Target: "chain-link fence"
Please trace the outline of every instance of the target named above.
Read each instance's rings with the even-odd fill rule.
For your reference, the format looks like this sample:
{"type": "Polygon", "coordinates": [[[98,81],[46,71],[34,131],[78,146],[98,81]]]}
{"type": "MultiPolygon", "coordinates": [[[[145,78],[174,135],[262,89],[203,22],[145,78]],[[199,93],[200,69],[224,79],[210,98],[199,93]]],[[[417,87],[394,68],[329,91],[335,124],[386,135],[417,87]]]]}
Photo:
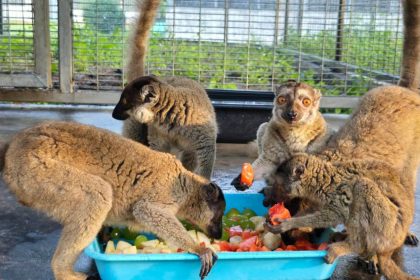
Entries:
{"type": "MultiPolygon", "coordinates": [[[[198,80],[207,88],[266,90],[272,90],[274,85],[288,79],[298,79],[319,87],[328,95],[358,95],[364,93],[367,89],[380,84],[396,82],[398,78],[402,43],[402,20],[400,0],[167,0],[162,3],[152,34],[146,68],[148,72],[159,75],[182,75],[198,80]]],[[[125,77],[124,66],[127,54],[127,38],[136,14],[135,0],[74,0],[71,7],[72,33],[72,78],[75,90],[121,90],[125,77]]],[[[33,64],[32,47],[32,24],[31,2],[27,0],[0,0],[2,4],[1,21],[0,71],[6,73],[30,70],[33,64]],[[16,15],[11,11],[15,9],[20,9],[16,15]]],[[[50,2],[50,22],[52,62],[53,75],[58,72],[57,15],[57,0],[50,2]]]]}

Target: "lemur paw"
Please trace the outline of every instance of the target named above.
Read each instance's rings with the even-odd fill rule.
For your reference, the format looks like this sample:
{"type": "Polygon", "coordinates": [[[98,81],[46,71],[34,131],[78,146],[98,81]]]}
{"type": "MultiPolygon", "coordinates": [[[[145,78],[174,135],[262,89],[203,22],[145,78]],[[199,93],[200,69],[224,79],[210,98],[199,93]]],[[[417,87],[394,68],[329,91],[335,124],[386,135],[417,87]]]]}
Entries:
{"type": "Polygon", "coordinates": [[[324,259],[326,262],[326,263],[330,264],[334,263],[335,259],[336,260],[338,256],[330,247],[327,252],[327,254],[324,258],[324,259]]]}
{"type": "Polygon", "coordinates": [[[416,246],[417,247],[419,243],[419,239],[417,237],[414,233],[409,232],[406,237],[405,240],[404,244],[412,246],[416,246]]]}
{"type": "Polygon", "coordinates": [[[204,248],[199,250],[198,255],[201,261],[202,266],[201,267],[200,274],[199,274],[201,279],[203,279],[208,275],[214,264],[217,260],[217,256],[211,249],[202,247],[204,248]]]}
{"type": "Polygon", "coordinates": [[[235,187],[235,189],[240,191],[244,191],[250,188],[250,186],[242,183],[240,182],[241,174],[240,174],[232,180],[231,185],[235,187]]]}
{"type": "Polygon", "coordinates": [[[269,231],[276,234],[281,233],[283,233],[292,229],[293,228],[292,223],[288,222],[288,220],[283,220],[277,219],[275,220],[281,224],[275,225],[270,224],[272,223],[267,222],[264,224],[264,228],[269,231]]]}
{"type": "Polygon", "coordinates": [[[365,270],[370,274],[375,275],[379,274],[380,272],[379,265],[377,260],[376,257],[367,260],[359,257],[358,258],[358,264],[365,270]]]}

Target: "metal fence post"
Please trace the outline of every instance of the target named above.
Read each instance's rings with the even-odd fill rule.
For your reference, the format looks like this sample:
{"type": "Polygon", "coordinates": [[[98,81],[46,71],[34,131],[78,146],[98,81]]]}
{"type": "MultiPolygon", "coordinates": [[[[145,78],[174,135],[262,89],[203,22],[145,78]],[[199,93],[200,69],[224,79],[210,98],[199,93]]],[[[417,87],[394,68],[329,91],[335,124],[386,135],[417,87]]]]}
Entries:
{"type": "Polygon", "coordinates": [[[340,0],[339,2],[339,6],[337,24],[336,42],[335,59],[337,61],[341,61],[342,57],[343,39],[344,34],[343,30],[344,26],[344,19],[345,7],[346,3],[345,0],[340,0]]]}
{"type": "Polygon", "coordinates": [[[289,13],[289,0],[286,0],[285,3],[284,22],[283,39],[284,45],[287,45],[288,37],[288,31],[289,13]]]}
{"type": "Polygon", "coordinates": [[[70,0],[58,1],[58,27],[59,49],[59,69],[60,89],[62,93],[73,93],[73,66],[72,61],[73,55],[72,51],[73,47],[72,40],[72,18],[71,14],[72,8],[72,1],[70,0]]]}
{"type": "Polygon", "coordinates": [[[46,88],[52,88],[51,63],[50,40],[49,19],[49,0],[33,0],[34,24],[34,45],[35,67],[35,74],[37,74],[46,88]]]}

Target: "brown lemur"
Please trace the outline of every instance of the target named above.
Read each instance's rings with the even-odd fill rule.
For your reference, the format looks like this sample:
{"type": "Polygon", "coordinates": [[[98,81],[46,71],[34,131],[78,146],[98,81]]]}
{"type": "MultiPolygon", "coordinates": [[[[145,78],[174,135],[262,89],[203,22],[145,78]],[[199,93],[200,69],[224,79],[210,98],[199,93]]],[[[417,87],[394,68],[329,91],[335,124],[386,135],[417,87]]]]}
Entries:
{"type": "Polygon", "coordinates": [[[210,179],[212,174],[215,157],[217,130],[217,125],[215,112],[207,93],[199,83],[188,78],[180,77],[168,77],[144,76],[145,59],[150,32],[159,6],[159,0],[137,0],[140,15],[138,19],[129,45],[131,49],[128,65],[128,85],[124,88],[119,101],[115,107],[112,115],[115,119],[124,120],[123,135],[144,144],[148,144],[153,149],[169,153],[174,148],[181,152],[181,160],[184,166],[189,170],[210,179]]]}
{"type": "Polygon", "coordinates": [[[173,155],[155,151],[139,143],[107,131],[90,126],[68,122],[47,122],[20,132],[7,144],[1,147],[0,162],[3,172],[4,181],[22,204],[43,212],[63,225],[62,233],[51,263],[55,279],[60,280],[85,280],[87,275],[73,271],[73,266],[80,253],[93,240],[103,225],[126,226],[134,230],[150,231],[174,246],[181,248],[200,257],[202,265],[200,274],[202,278],[208,274],[216,258],[212,251],[195,243],[177,218],[186,219],[195,224],[211,237],[220,238],[222,234],[222,218],[225,207],[225,200],[221,189],[207,179],[188,171],[173,155]]]}
{"type": "Polygon", "coordinates": [[[343,241],[334,243],[329,246],[326,261],[331,264],[338,257],[346,254],[355,253],[359,254],[362,258],[371,260],[378,263],[380,272],[388,279],[420,279],[420,278],[410,277],[401,270],[391,257],[403,244],[410,225],[413,221],[414,211],[412,204],[412,193],[407,190],[405,179],[399,176],[400,172],[389,165],[379,160],[371,159],[353,160],[337,162],[332,162],[313,155],[304,154],[294,156],[286,165],[286,189],[291,197],[300,197],[315,201],[321,204],[321,210],[304,216],[282,220],[280,225],[274,226],[267,224],[267,229],[275,233],[282,233],[297,227],[308,227],[321,228],[345,224],[348,234],[347,238],[343,241]]]}
{"type": "MultiPolygon", "coordinates": [[[[332,134],[319,110],[321,95],[320,91],[304,83],[299,83],[290,79],[289,81],[277,87],[275,91],[275,97],[273,103],[272,117],[269,122],[264,123],[259,126],[257,134],[258,157],[252,164],[254,175],[254,180],[265,179],[268,186],[261,191],[265,194],[264,205],[268,206],[284,199],[281,195],[283,191],[279,190],[282,186],[278,176],[272,176],[273,172],[293,155],[298,152],[308,152],[312,153],[317,151],[323,147],[332,134]]],[[[240,185],[239,176],[231,182],[237,190],[246,190],[249,186],[240,185]]],[[[298,203],[294,200],[293,205],[298,203]]]]}

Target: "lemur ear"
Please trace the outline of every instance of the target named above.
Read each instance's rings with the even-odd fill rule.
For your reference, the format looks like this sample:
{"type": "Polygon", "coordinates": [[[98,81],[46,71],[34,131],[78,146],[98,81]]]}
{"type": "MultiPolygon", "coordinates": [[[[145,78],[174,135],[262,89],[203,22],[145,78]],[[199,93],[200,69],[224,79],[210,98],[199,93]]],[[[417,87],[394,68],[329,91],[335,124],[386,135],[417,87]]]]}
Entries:
{"type": "Polygon", "coordinates": [[[212,201],[216,202],[219,198],[220,193],[220,189],[218,185],[216,183],[212,182],[211,183],[205,186],[205,190],[206,200],[208,201],[212,201]]]}
{"type": "Polygon", "coordinates": [[[314,101],[319,101],[319,100],[322,96],[322,94],[320,90],[318,89],[314,89],[314,101]]]}
{"type": "Polygon", "coordinates": [[[140,98],[140,102],[147,103],[153,100],[157,95],[157,93],[151,85],[153,83],[163,83],[157,76],[153,75],[148,75],[150,76],[143,76],[136,79],[126,86],[125,90],[131,91],[130,94],[138,95],[138,98],[140,98]]]}

